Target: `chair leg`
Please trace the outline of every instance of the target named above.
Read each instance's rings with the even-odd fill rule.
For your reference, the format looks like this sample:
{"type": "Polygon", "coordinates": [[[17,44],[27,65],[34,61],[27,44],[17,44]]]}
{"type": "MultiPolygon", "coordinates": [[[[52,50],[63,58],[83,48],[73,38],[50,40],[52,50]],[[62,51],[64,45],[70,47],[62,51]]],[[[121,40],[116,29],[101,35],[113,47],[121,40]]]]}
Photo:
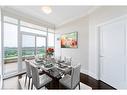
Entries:
{"type": "Polygon", "coordinates": [[[33,88],[33,83],[32,81],[31,88],[32,90],[33,88]]]}
{"type": "Polygon", "coordinates": [[[28,90],[30,86],[30,79],[32,78],[29,78],[28,86],[28,90]]]}
{"type": "Polygon", "coordinates": [[[79,91],[80,89],[80,81],[79,83],[79,91]]]}
{"type": "Polygon", "coordinates": [[[27,76],[26,74],[25,78],[25,82],[24,86],[26,86],[27,76]]]}
{"type": "Polygon", "coordinates": [[[45,91],[47,89],[45,85],[44,88],[45,86],[45,91]]]}

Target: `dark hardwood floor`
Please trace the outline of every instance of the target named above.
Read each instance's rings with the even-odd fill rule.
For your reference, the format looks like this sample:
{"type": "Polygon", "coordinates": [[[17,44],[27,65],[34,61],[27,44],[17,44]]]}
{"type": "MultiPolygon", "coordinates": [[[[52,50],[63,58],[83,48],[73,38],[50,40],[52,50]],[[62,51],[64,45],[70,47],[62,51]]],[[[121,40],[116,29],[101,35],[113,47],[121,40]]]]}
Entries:
{"type": "Polygon", "coordinates": [[[95,90],[100,89],[104,89],[111,90],[109,89],[114,90],[116,89],[111,86],[107,84],[100,80],[97,80],[88,75],[81,73],[80,74],[80,81],[85,84],[91,87],[93,88],[91,89],[97,89],[95,90]]]}
{"type": "MultiPolygon", "coordinates": [[[[110,90],[115,90],[115,88],[114,88],[100,80],[97,80],[88,75],[81,73],[80,76],[80,82],[81,82],[91,87],[92,87],[93,90],[100,90],[98,89],[107,90],[105,89],[110,90]]],[[[21,89],[21,86],[18,80],[20,78],[21,78],[22,75],[18,76],[17,76],[4,80],[4,88],[2,89],[21,89]]],[[[53,81],[49,84],[47,84],[47,88],[49,89],[53,89],[51,90],[56,89],[67,89],[62,85],[60,84],[59,86],[58,80],[55,80],[53,81]]]]}
{"type": "MultiPolygon", "coordinates": [[[[110,90],[116,90],[116,89],[109,85],[100,80],[97,80],[88,75],[81,73],[80,74],[80,82],[81,82],[89,86],[94,90],[102,89],[103,90],[107,90],[105,89],[110,90]]],[[[54,81],[50,84],[51,88],[52,89],[67,89],[62,85],[60,83],[60,85],[59,84],[57,81],[54,81]],[[58,87],[58,84],[59,85],[61,87],[58,87]],[[51,86],[51,85],[52,85],[53,86],[51,86]]],[[[50,87],[49,88],[50,90],[50,87]]]]}

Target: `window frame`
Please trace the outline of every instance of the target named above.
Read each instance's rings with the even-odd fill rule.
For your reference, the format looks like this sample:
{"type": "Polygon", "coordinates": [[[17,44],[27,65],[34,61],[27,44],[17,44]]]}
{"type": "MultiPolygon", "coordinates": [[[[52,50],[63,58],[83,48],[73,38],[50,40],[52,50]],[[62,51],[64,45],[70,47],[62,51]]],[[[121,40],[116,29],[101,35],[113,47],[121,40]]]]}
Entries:
{"type": "MultiPolygon", "coordinates": [[[[2,30],[1,35],[1,40],[2,38],[1,42],[2,40],[1,44],[1,48],[2,52],[1,56],[2,60],[1,63],[2,61],[1,67],[2,65],[2,71],[1,69],[2,73],[2,77],[4,74],[3,75],[4,60],[4,40],[3,42],[4,39],[3,34],[4,36],[4,31],[3,26],[4,28],[4,23],[12,24],[17,26],[18,28],[18,35],[16,36],[18,36],[17,40],[18,44],[18,68],[17,66],[18,72],[8,76],[4,76],[3,79],[4,79],[20,74],[25,72],[23,70],[22,72],[22,67],[21,58],[20,60],[22,53],[21,54],[22,51],[22,32],[26,33],[28,32],[22,31],[21,32],[21,27],[25,27],[36,30],[42,31],[47,33],[47,35],[46,36],[42,35],[41,36],[41,37],[46,37],[46,50],[48,47],[48,33],[53,33],[54,35],[54,43],[53,41],[54,45],[54,46],[53,46],[55,50],[55,34],[56,33],[48,31],[49,28],[50,31],[51,27],[50,30],[49,27],[41,25],[43,26],[41,27],[46,27],[46,30],[39,29],[30,27],[29,26],[21,25],[21,21],[25,21],[21,18],[19,17],[15,17],[17,16],[13,14],[9,15],[8,15],[5,13],[4,12],[2,9],[1,16],[1,32],[2,30]],[[4,16],[6,16],[17,20],[18,21],[17,25],[16,23],[12,23],[8,21],[4,21],[4,16]]],[[[40,35],[41,34],[36,34],[36,36],[40,36],[40,35]]],[[[53,28],[51,29],[54,31],[55,31],[53,28]]],[[[35,24],[33,23],[35,22],[31,23],[31,24],[35,24]]],[[[25,22],[27,22],[26,20],[25,22]]],[[[29,21],[28,23],[30,23],[29,21]]],[[[36,23],[35,25],[37,25],[36,23]]]]}

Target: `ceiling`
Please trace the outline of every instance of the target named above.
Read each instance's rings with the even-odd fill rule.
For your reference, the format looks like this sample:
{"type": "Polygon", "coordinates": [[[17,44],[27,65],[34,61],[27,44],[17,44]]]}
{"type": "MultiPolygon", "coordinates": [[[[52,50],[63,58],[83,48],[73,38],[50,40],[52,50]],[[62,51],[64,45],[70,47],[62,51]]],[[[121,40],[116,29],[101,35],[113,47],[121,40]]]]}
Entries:
{"type": "Polygon", "coordinates": [[[76,19],[86,15],[90,13],[96,9],[98,7],[92,6],[50,6],[52,9],[52,13],[50,14],[45,14],[41,9],[42,6],[10,6],[8,7],[17,11],[25,14],[30,15],[35,18],[45,21],[49,22],[47,23],[55,24],[56,27],[60,26],[68,22],[76,19]]]}

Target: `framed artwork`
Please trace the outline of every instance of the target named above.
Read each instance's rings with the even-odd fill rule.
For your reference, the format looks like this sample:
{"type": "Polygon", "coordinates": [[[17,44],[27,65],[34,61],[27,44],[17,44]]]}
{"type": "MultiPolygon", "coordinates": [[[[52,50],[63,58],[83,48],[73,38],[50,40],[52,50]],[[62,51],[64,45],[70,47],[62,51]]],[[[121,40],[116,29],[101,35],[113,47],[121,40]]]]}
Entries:
{"type": "Polygon", "coordinates": [[[71,32],[73,33],[63,34],[61,37],[61,48],[77,48],[78,46],[78,32],[71,32]]]}

